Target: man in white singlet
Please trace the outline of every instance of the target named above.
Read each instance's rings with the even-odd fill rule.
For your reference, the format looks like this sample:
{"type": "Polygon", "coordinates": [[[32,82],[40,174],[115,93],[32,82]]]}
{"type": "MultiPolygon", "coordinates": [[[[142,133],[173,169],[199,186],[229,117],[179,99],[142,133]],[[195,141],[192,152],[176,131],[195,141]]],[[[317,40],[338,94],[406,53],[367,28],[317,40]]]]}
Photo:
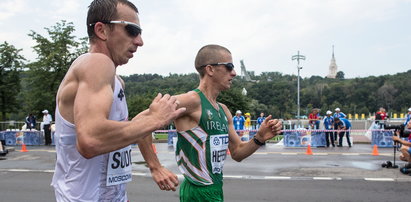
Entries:
{"type": "Polygon", "coordinates": [[[59,87],[56,99],[56,130],[55,137],[57,157],[55,171],[51,185],[55,188],[56,201],[127,201],[126,183],[131,181],[131,144],[138,143],[142,154],[147,162],[154,180],[161,190],[175,190],[178,185],[178,176],[161,166],[151,146],[151,133],[156,130],[168,124],[183,112],[185,108],[177,109],[178,102],[174,96],[158,94],[148,109],[139,114],[129,121],[127,105],[124,92],[124,83],[116,74],[116,68],[121,65],[126,64],[136,51],[138,47],[143,45],[137,7],[127,0],[93,0],[90,5],[87,17],[87,27],[90,45],[89,52],[77,58],[70,67],[59,87]]]}

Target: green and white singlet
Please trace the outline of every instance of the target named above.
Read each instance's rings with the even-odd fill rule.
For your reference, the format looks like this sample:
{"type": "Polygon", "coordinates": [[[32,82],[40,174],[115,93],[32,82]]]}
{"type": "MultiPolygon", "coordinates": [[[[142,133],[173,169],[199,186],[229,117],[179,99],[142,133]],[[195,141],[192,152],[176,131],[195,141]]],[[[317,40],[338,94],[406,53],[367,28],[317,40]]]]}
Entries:
{"type": "Polygon", "coordinates": [[[199,125],[187,131],[177,131],[178,139],[176,149],[176,159],[179,169],[187,180],[191,183],[198,186],[203,186],[215,184],[221,184],[223,179],[223,171],[224,160],[226,159],[229,140],[227,118],[221,105],[219,104],[219,108],[217,111],[205,96],[198,88],[193,91],[197,92],[201,100],[201,111],[202,109],[199,125]]]}

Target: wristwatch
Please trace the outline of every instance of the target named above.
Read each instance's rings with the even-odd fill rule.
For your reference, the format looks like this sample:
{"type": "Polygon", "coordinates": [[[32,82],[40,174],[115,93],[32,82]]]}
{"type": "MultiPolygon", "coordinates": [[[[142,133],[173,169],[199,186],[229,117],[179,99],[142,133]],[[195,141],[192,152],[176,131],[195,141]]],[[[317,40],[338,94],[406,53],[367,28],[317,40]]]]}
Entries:
{"type": "Polygon", "coordinates": [[[265,144],[265,142],[260,142],[254,135],[253,139],[254,143],[260,146],[266,145],[265,144]]]}

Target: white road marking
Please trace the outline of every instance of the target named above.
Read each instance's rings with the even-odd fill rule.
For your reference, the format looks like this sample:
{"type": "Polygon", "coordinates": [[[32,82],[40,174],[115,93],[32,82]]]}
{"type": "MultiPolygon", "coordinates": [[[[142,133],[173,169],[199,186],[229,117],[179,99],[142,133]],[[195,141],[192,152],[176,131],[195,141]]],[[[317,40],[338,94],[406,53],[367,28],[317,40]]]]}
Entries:
{"type": "Polygon", "coordinates": [[[395,179],[391,178],[364,178],[364,180],[369,181],[395,181],[395,179]]]}
{"type": "Polygon", "coordinates": [[[264,179],[275,180],[287,180],[291,179],[291,177],[283,176],[265,176],[264,179]]]}

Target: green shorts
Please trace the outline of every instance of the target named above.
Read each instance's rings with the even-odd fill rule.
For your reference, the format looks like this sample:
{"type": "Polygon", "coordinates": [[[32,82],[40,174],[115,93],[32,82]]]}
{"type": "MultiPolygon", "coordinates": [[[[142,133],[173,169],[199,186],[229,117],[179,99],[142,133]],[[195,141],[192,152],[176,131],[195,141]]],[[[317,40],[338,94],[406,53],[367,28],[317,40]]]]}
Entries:
{"type": "Polygon", "coordinates": [[[198,186],[191,183],[185,179],[184,180],[180,186],[180,202],[222,202],[224,201],[223,190],[222,188],[223,184],[217,184],[205,186],[198,186]]]}

